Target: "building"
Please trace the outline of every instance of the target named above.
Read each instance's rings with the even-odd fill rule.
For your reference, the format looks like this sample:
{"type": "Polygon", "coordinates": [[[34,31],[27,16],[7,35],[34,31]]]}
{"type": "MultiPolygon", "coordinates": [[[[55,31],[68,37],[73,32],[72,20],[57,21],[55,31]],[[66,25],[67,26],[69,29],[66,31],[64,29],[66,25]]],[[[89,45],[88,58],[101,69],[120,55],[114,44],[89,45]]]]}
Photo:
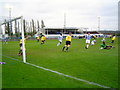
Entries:
{"type": "Polygon", "coordinates": [[[45,34],[48,34],[46,35],[51,34],[60,34],[58,33],[69,34],[67,33],[72,32],[72,34],[79,34],[83,33],[83,29],[81,28],[71,27],[68,27],[64,28],[44,28],[45,30],[45,34]]]}
{"type": "Polygon", "coordinates": [[[99,33],[110,35],[112,34],[116,34],[120,33],[120,31],[116,30],[118,31],[113,31],[111,30],[107,31],[103,30],[105,31],[99,31],[99,33]]]}

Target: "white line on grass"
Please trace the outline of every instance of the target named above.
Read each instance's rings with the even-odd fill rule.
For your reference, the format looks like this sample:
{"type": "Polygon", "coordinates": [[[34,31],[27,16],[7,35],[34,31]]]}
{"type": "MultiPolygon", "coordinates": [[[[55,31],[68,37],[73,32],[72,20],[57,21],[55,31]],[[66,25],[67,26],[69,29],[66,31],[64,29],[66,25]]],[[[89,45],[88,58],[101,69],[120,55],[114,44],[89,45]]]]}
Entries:
{"type": "MultiPolygon", "coordinates": [[[[25,64],[27,64],[41,69],[55,73],[63,76],[68,77],[72,79],[73,79],[87,83],[93,85],[98,86],[104,88],[112,88],[107,86],[102,85],[92,82],[82,79],[68,75],[61,73],[60,72],[49,69],[39,66],[37,66],[37,65],[26,62],[25,64]]],[[[20,60],[10,57],[2,55],[5,57],[10,58],[10,59],[19,61],[20,60]]]]}

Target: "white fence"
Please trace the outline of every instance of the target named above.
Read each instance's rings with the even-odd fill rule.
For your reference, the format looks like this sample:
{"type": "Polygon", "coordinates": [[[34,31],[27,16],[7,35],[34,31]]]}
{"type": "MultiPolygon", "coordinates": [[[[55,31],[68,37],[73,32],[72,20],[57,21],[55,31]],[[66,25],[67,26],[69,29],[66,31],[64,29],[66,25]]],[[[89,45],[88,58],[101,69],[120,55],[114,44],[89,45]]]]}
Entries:
{"type": "MultiPolygon", "coordinates": [[[[45,34],[46,38],[58,38],[59,34],[48,34],[50,35],[46,35],[45,34]]],[[[76,38],[85,36],[87,34],[72,34],[73,37],[76,38]]],[[[96,35],[98,37],[104,37],[104,34],[90,34],[92,35],[96,35]]],[[[65,37],[69,34],[63,34],[63,37],[65,37]]]]}

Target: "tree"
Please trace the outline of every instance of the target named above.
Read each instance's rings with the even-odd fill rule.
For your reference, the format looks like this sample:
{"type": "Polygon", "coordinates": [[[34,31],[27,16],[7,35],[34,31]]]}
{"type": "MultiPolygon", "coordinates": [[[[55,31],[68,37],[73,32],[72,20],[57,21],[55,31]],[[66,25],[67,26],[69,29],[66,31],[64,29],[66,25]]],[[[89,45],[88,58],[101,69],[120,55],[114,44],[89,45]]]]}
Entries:
{"type": "Polygon", "coordinates": [[[38,31],[40,31],[40,27],[38,19],[37,21],[37,25],[38,31]]]}
{"type": "Polygon", "coordinates": [[[23,21],[23,27],[24,33],[26,36],[26,27],[25,18],[23,21]]]}
{"type": "Polygon", "coordinates": [[[43,20],[41,20],[41,28],[44,28],[45,26],[43,20]]]}
{"type": "Polygon", "coordinates": [[[15,33],[19,33],[17,31],[17,21],[15,19],[15,33]]]}
{"type": "Polygon", "coordinates": [[[34,21],[32,18],[32,25],[33,31],[33,35],[36,33],[34,21]]]}
{"type": "Polygon", "coordinates": [[[6,23],[6,18],[4,22],[5,22],[5,34],[8,34],[9,30],[8,32],[8,28],[9,24],[8,26],[9,23],[6,23]]]}
{"type": "Polygon", "coordinates": [[[9,22],[7,22],[6,29],[8,35],[12,34],[10,33],[9,22]]]}

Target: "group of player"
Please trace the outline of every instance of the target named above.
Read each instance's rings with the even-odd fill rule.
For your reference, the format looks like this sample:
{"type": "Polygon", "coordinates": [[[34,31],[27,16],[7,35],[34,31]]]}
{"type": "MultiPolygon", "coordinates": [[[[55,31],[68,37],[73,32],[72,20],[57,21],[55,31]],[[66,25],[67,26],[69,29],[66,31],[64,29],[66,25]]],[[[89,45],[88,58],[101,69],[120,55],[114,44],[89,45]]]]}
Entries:
{"type": "MultiPolygon", "coordinates": [[[[95,45],[96,41],[96,38],[98,38],[94,35],[90,35],[92,34],[88,33],[83,37],[87,40],[86,41],[85,49],[88,49],[90,45],[91,42],[91,46],[92,45],[95,45]],[[92,37],[94,39],[91,41],[92,37]]],[[[68,50],[70,47],[71,46],[72,34],[73,33],[69,32],[69,36],[68,34],[65,39],[66,39],[66,44],[62,47],[62,51],[64,51],[68,52],[68,50]]],[[[106,45],[106,43],[105,36],[102,41],[102,44],[100,45],[100,49],[110,49],[115,47],[113,46],[106,45]]],[[[44,34],[43,36],[42,32],[39,37],[38,35],[36,38],[38,43],[41,39],[41,45],[45,43],[46,38],[44,34]]],[[[63,38],[63,36],[61,32],[59,36],[58,35],[58,40],[59,42],[57,44],[58,47],[62,42],[63,38]]],[[[22,54],[22,49],[23,51],[22,46],[22,39],[20,39],[20,50],[18,55],[21,56],[22,54]]],[[[116,36],[114,35],[109,38],[112,38],[111,44],[112,42],[113,44],[116,38],[116,36]]],[[[25,37],[24,41],[26,41],[27,37],[25,37]]]]}
{"type": "MultiPolygon", "coordinates": [[[[110,49],[115,48],[115,47],[111,45],[107,45],[106,43],[105,36],[102,41],[103,42],[100,46],[100,49],[110,49]]],[[[109,42],[113,44],[116,39],[116,36],[114,35],[110,35],[110,38],[112,38],[112,40],[113,41],[109,42]]]]}
{"type": "MultiPolygon", "coordinates": [[[[89,32],[88,34],[83,37],[86,39],[86,44],[85,48],[88,49],[90,45],[91,42],[91,46],[92,45],[95,45],[96,41],[96,37],[97,39],[96,35],[91,35],[89,32]],[[91,41],[92,37],[94,39],[91,41]]],[[[67,52],[71,44],[71,42],[72,36],[71,38],[72,33],[70,32],[68,36],[66,36],[66,42],[65,46],[63,46],[62,50],[63,52],[66,47],[66,52],[67,52]]],[[[116,48],[114,46],[106,45],[105,36],[102,41],[102,44],[100,45],[100,49],[109,49],[116,48]]],[[[61,33],[59,37],[58,36],[59,43],[56,45],[59,46],[62,42],[63,37],[61,33]]],[[[113,35],[109,37],[113,39],[112,40],[110,43],[114,43],[114,42],[116,38],[116,37],[117,36],[113,35]]]]}
{"type": "Polygon", "coordinates": [[[41,32],[40,36],[37,36],[36,38],[38,43],[40,40],[41,38],[41,44],[44,44],[46,39],[45,34],[44,36],[41,32]]]}
{"type": "MultiPolygon", "coordinates": [[[[41,45],[44,44],[44,43],[46,39],[45,34],[44,36],[41,32],[39,37],[38,35],[36,38],[38,43],[39,42],[41,38],[41,45]]],[[[22,42],[22,38],[20,38],[20,49],[18,55],[21,56],[22,56],[23,52],[23,48],[22,44],[23,46],[22,42]]],[[[27,39],[29,38],[26,36],[25,35],[24,42],[25,45],[26,40],[27,39]]]]}

